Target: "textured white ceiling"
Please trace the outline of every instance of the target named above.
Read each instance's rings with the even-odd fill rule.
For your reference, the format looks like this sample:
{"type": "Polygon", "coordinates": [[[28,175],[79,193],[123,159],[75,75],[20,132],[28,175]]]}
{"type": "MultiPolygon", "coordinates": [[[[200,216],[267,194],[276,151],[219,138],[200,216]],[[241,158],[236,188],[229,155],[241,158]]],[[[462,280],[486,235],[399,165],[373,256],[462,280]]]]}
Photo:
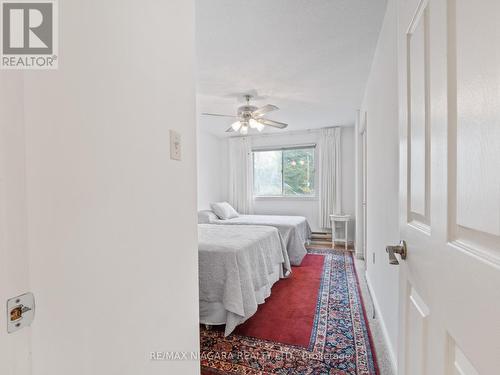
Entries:
{"type": "MultiPolygon", "coordinates": [[[[272,104],[279,106],[281,111],[274,112],[269,118],[289,123],[289,131],[354,124],[355,111],[360,106],[387,0],[196,0],[197,95],[198,113],[207,112],[234,114],[242,101],[237,97],[246,92],[258,93],[257,105],[272,104]]],[[[217,135],[223,135],[225,129],[232,123],[231,119],[213,118],[197,115],[200,127],[217,135]]]]}

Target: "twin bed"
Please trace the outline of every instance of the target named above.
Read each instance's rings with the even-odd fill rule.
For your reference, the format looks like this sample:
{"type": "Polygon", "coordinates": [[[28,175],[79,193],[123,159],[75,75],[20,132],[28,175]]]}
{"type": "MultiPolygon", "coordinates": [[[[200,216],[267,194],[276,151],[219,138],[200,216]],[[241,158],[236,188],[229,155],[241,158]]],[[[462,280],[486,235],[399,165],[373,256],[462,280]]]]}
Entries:
{"type": "Polygon", "coordinates": [[[210,211],[200,211],[198,215],[199,219],[199,276],[200,298],[200,323],[208,325],[225,325],[225,336],[229,335],[237,326],[251,317],[270,294],[272,286],[281,278],[289,277],[291,273],[291,265],[299,266],[306,253],[305,244],[310,236],[311,230],[305,218],[296,216],[242,215],[230,218],[222,219],[210,211]]]}

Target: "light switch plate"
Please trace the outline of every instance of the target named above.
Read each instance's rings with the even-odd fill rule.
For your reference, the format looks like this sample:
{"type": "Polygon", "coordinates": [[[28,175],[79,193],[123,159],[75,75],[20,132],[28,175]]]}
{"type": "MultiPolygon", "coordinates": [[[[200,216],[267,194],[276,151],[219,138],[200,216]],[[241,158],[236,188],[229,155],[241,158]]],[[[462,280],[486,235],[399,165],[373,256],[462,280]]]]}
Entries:
{"type": "Polygon", "coordinates": [[[34,295],[31,293],[25,293],[25,294],[12,298],[7,301],[7,332],[12,333],[25,327],[30,326],[34,318],[35,312],[35,304],[34,295]]]}
{"type": "Polygon", "coordinates": [[[180,161],[182,156],[181,151],[181,134],[173,130],[170,130],[170,157],[172,160],[176,160],[180,161]]]}

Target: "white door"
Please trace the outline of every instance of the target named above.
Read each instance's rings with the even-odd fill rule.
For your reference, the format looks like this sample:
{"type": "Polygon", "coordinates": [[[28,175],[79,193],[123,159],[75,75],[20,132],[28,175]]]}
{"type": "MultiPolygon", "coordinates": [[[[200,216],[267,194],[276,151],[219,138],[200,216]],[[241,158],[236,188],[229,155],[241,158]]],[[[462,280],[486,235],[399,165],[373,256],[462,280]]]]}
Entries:
{"type": "Polygon", "coordinates": [[[398,374],[480,374],[489,375],[500,374],[500,0],[400,0],[399,5],[399,24],[398,31],[400,79],[401,179],[400,189],[401,205],[401,238],[408,243],[408,258],[400,263],[400,335],[398,366],[398,374]]]}

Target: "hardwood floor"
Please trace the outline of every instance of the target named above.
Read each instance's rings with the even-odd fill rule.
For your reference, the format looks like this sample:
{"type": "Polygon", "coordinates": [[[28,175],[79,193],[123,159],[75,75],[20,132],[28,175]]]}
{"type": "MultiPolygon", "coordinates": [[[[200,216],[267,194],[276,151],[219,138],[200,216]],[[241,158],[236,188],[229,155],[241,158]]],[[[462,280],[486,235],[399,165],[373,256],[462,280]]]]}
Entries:
{"type": "MultiPolygon", "coordinates": [[[[332,246],[332,238],[331,233],[319,232],[313,232],[311,238],[309,242],[306,246],[306,248],[316,249],[321,248],[330,248],[340,250],[344,250],[345,246],[343,242],[335,244],[335,246],[332,246]]],[[[354,251],[354,247],[352,243],[348,243],[348,250],[354,251]]]]}
{"type": "MultiPolygon", "coordinates": [[[[311,249],[317,249],[322,248],[322,249],[326,248],[330,248],[338,250],[345,250],[345,245],[342,243],[335,244],[333,247],[331,241],[328,242],[324,241],[310,241],[307,245],[306,243],[306,248],[311,249]]],[[[352,243],[351,243],[349,244],[348,245],[348,250],[350,251],[354,251],[354,247],[352,243]]]]}

